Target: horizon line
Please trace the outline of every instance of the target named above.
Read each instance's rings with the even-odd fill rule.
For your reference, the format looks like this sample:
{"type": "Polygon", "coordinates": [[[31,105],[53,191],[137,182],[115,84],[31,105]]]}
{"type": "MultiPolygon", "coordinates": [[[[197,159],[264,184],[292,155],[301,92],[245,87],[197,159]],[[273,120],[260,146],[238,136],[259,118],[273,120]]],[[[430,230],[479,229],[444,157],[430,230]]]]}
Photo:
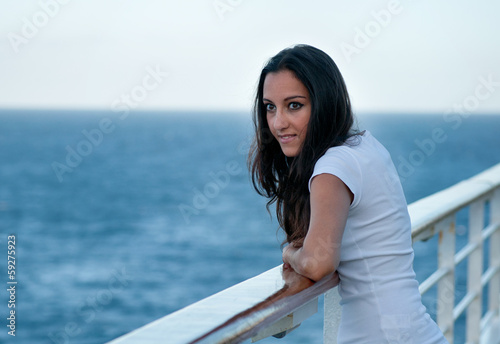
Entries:
{"type": "MultiPolygon", "coordinates": [[[[251,114],[253,109],[235,108],[206,109],[192,108],[147,108],[143,109],[129,109],[130,113],[153,113],[157,114],[162,113],[166,115],[179,114],[236,114],[251,114]]],[[[95,108],[45,107],[4,107],[0,106],[0,113],[13,111],[16,112],[47,112],[51,111],[59,113],[67,112],[80,113],[114,113],[118,114],[121,112],[103,108],[95,108]]],[[[450,111],[428,110],[424,110],[420,111],[403,109],[399,110],[375,110],[359,109],[353,111],[354,116],[399,115],[409,116],[412,115],[442,115],[450,111]]],[[[500,109],[497,111],[487,111],[473,112],[466,115],[480,115],[491,116],[500,115],[500,109]]]]}

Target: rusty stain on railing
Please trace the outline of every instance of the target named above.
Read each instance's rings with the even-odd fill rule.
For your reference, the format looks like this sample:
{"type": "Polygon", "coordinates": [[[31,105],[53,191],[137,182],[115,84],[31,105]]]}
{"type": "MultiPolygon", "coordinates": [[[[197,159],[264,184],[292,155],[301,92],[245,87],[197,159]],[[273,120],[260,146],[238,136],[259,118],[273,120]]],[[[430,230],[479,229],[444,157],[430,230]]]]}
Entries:
{"type": "Polygon", "coordinates": [[[282,273],[285,284],[281,289],[263,301],[248,309],[235,315],[224,323],[202,336],[189,343],[190,344],[213,343],[238,343],[255,335],[258,331],[291,312],[301,304],[306,302],[334,287],[339,283],[338,273],[334,273],[330,274],[317,283],[305,277],[298,274],[290,268],[283,268],[282,273]],[[218,341],[216,338],[220,332],[233,333],[230,337],[223,338],[218,341]],[[250,317],[256,317],[260,318],[257,324],[253,321],[246,321],[250,317]],[[299,302],[294,302],[289,299],[291,296],[295,296],[295,300],[302,300],[299,302]],[[246,327],[245,322],[250,322],[246,327]],[[233,331],[228,331],[231,327],[233,331]]]}

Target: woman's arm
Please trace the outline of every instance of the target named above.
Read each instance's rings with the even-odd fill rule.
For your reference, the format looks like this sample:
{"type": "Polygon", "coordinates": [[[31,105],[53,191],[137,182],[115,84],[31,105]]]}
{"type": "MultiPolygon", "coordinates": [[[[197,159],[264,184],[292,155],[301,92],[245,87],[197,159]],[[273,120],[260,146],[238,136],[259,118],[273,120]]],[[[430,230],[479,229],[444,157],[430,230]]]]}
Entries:
{"type": "Polygon", "coordinates": [[[301,247],[297,247],[292,243],[283,250],[283,262],[289,265],[298,273],[314,281],[318,281],[338,268],[340,257],[340,249],[342,237],[346,223],[350,205],[353,200],[353,195],[349,188],[336,176],[329,174],[321,174],[314,177],[311,183],[310,203],[311,209],[311,217],[308,232],[301,247]]]}

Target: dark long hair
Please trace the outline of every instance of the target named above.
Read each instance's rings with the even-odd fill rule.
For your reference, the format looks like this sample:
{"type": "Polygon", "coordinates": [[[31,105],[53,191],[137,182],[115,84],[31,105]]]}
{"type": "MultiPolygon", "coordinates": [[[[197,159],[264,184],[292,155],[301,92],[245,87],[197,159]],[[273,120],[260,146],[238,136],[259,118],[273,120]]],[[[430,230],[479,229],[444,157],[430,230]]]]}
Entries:
{"type": "Polygon", "coordinates": [[[333,60],[323,51],[308,45],[297,45],[283,50],[269,60],[261,72],[254,104],[253,117],[255,137],[249,152],[248,161],[254,187],[259,194],[268,198],[267,209],[276,201],[276,211],[279,224],[287,234],[286,242],[299,241],[305,237],[309,226],[310,216],[310,201],[308,183],[317,160],[331,147],[342,145],[350,136],[354,135],[353,128],[354,121],[349,96],[342,75],[333,60]],[[299,79],[308,90],[311,101],[311,114],[304,142],[299,154],[293,158],[287,158],[282,151],[278,142],[272,135],[267,122],[266,109],[263,100],[263,87],[266,75],[288,69],[299,79]]]}

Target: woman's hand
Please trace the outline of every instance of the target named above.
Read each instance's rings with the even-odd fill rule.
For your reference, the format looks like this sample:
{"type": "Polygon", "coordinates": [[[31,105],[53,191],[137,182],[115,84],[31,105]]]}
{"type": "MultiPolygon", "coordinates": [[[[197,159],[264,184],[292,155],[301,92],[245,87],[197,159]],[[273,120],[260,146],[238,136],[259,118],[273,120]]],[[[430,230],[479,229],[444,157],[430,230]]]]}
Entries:
{"type": "Polygon", "coordinates": [[[287,294],[292,295],[301,291],[309,287],[315,282],[306,277],[297,273],[288,263],[284,263],[282,269],[282,277],[285,282],[285,286],[287,289],[287,294]]]}
{"type": "Polygon", "coordinates": [[[285,282],[285,286],[289,288],[289,293],[294,294],[299,292],[311,286],[315,282],[310,279],[296,272],[293,268],[291,264],[300,247],[302,247],[303,240],[293,242],[286,246],[283,250],[282,257],[283,261],[282,276],[285,282]]]}
{"type": "Polygon", "coordinates": [[[303,245],[304,239],[300,239],[292,242],[284,248],[282,254],[282,258],[284,263],[287,263],[293,266],[292,261],[297,253],[297,252],[303,245]]]}
{"type": "MultiPolygon", "coordinates": [[[[288,263],[284,263],[282,269],[282,277],[285,283],[285,288],[287,289],[286,294],[291,295],[295,294],[311,286],[316,282],[296,272],[288,263]]],[[[336,270],[330,277],[335,281],[335,286],[340,282],[339,275],[336,270]]]]}
{"type": "Polygon", "coordinates": [[[282,256],[283,263],[290,265],[291,265],[292,260],[295,253],[297,252],[298,248],[292,243],[288,245],[283,249],[282,256]]]}

